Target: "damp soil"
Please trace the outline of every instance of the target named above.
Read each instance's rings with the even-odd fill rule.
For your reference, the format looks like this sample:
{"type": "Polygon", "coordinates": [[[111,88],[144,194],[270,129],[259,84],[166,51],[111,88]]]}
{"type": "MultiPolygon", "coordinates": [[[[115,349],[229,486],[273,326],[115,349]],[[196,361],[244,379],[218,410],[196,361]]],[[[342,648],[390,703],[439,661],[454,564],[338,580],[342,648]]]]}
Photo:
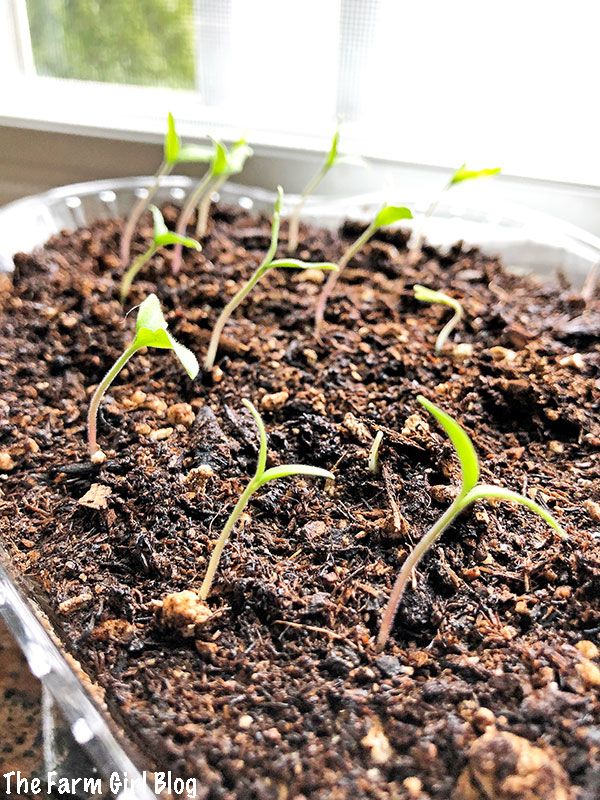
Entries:
{"type": "MultiPolygon", "coordinates": [[[[168,351],[136,354],[104,399],[98,440],[109,458],[92,466],[85,450],[85,416],[91,391],[131,338],[133,323],[118,304],[120,220],[110,220],[54,237],[34,254],[17,254],[14,278],[1,277],[0,394],[1,538],[14,569],[26,576],[68,650],[100,688],[109,711],[143,755],[141,765],[199,779],[198,796],[212,800],[338,800],[368,798],[598,798],[600,778],[600,673],[596,645],[600,628],[599,303],[585,303],[563,277],[549,283],[508,273],[498,261],[459,243],[444,253],[426,247],[418,263],[409,263],[404,232],[380,232],[346,270],[328,307],[322,342],[312,336],[312,316],[321,275],[283,270],[268,274],[226,327],[214,375],[191,382],[168,351]],[[481,503],[457,520],[418,568],[384,652],[377,652],[373,641],[391,585],[410,547],[447,506],[459,481],[458,465],[448,440],[415,401],[420,392],[460,419],[477,444],[484,480],[527,493],[548,507],[570,534],[564,543],[536,516],[514,505],[481,503]],[[214,540],[255,466],[258,438],[241,397],[259,406],[269,433],[269,463],[302,462],[333,470],[336,483],[295,478],[266,485],[252,500],[224,553],[209,603],[211,618],[183,629],[167,625],[159,607],[166,596],[199,587],[214,540]],[[413,300],[414,282],[448,291],[463,303],[467,318],[443,354],[435,356],[433,343],[448,311],[413,300]],[[556,787],[535,793],[523,785],[512,743],[519,741],[550,758],[558,773],[556,787]],[[384,430],[379,475],[367,471],[368,450],[375,431],[384,430]],[[496,781],[513,780],[506,795],[478,773],[490,765],[496,781]],[[476,755],[480,742],[489,743],[487,762],[476,755]]],[[[269,243],[269,220],[249,211],[215,208],[203,253],[186,253],[183,271],[172,276],[169,253],[156,256],[133,285],[131,306],[155,290],[174,334],[201,357],[220,309],[260,261],[269,243]]],[[[338,231],[303,226],[299,258],[334,261],[362,228],[349,221],[338,231]]],[[[151,233],[148,220],[134,242],[134,252],[143,252],[151,233]]],[[[165,217],[172,225],[177,210],[166,206],[165,217]]]]}

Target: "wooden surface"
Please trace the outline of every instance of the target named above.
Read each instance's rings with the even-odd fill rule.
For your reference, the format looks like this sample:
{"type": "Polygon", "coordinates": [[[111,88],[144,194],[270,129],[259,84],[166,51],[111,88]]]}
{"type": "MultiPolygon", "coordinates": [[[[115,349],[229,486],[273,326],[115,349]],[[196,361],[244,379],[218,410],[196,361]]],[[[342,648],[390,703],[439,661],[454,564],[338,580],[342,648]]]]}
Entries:
{"type": "Polygon", "coordinates": [[[19,770],[26,775],[33,775],[42,765],[41,717],[40,710],[40,684],[30,673],[21,652],[10,636],[2,621],[0,622],[0,775],[13,770],[19,770]]]}

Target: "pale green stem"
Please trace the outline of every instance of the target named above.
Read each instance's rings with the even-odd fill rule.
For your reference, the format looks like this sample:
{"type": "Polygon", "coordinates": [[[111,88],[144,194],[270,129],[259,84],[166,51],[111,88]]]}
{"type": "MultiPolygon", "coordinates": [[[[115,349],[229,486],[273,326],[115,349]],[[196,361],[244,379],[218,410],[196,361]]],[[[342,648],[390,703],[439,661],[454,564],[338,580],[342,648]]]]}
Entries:
{"type": "Polygon", "coordinates": [[[155,180],[145,197],[139,198],[131,212],[122,235],[120,245],[120,260],[123,267],[129,262],[131,243],[136,225],[143,214],[154,197],[160,186],[161,178],[169,174],[173,168],[173,164],[163,162],[155,176],[155,180]]]}
{"type": "Polygon", "coordinates": [[[134,279],[142,268],[153,256],[159,249],[154,242],[145,252],[134,259],[133,263],[124,275],[122,279],[120,291],[120,299],[121,303],[124,303],[129,293],[134,279]]]}
{"type": "Polygon", "coordinates": [[[297,251],[299,235],[299,226],[301,213],[308,198],[316,189],[327,173],[329,168],[327,165],[323,165],[308,183],[301,194],[300,199],[289,219],[288,236],[288,253],[291,254],[297,251]]]}
{"type": "MultiPolygon", "coordinates": [[[[179,216],[176,228],[176,233],[182,236],[186,233],[187,227],[194,211],[204,192],[209,191],[213,178],[212,170],[209,169],[187,199],[179,216]]],[[[177,244],[174,249],[171,267],[174,274],[180,270],[182,255],[182,244],[177,244]]]]}
{"type": "Polygon", "coordinates": [[[256,284],[268,269],[268,265],[263,264],[258,267],[245,285],[240,289],[223,309],[217,321],[213,330],[204,363],[204,367],[205,371],[210,372],[213,368],[218,349],[220,338],[224,327],[234,311],[240,305],[256,284]]]}
{"type": "Polygon", "coordinates": [[[519,504],[538,514],[561,538],[566,539],[567,535],[550,513],[533,500],[511,490],[492,485],[480,484],[473,487],[467,492],[463,490],[443,515],[422,538],[407,557],[396,580],[383,616],[377,639],[377,649],[382,649],[388,640],[396,614],[412,572],[426,553],[460,513],[479,499],[498,499],[519,504]]]}
{"type": "Polygon", "coordinates": [[[317,302],[315,313],[315,318],[314,335],[318,340],[320,337],[320,332],[323,322],[326,305],[329,298],[343,270],[355,255],[369,240],[377,230],[377,226],[373,222],[356,241],[356,242],[347,249],[338,263],[338,271],[332,271],[329,276],[322,290],[317,302]]]}
{"type": "Polygon", "coordinates": [[[462,307],[458,308],[451,306],[455,312],[451,319],[446,323],[439,333],[436,341],[435,350],[436,353],[441,352],[449,336],[461,320],[463,316],[463,312],[462,307]]]}
{"type": "Polygon", "coordinates": [[[212,200],[212,195],[220,190],[220,189],[228,178],[225,176],[215,181],[213,185],[208,189],[202,198],[198,206],[197,214],[196,239],[200,239],[206,235],[208,221],[208,217],[212,200]]]}
{"type": "Polygon", "coordinates": [[[377,648],[382,649],[388,640],[396,614],[413,570],[436,541],[463,509],[462,502],[465,496],[459,495],[447,510],[421,539],[409,554],[405,561],[395,582],[383,616],[377,639],[377,648]]]}
{"type": "Polygon", "coordinates": [[[215,544],[199,594],[201,599],[205,600],[210,592],[214,577],[218,568],[222,552],[228,541],[234,527],[247,505],[252,495],[259,487],[256,475],[250,482],[240,497],[229,517],[218,539],[215,544]]]}
{"type": "Polygon", "coordinates": [[[98,385],[91,399],[89,408],[87,421],[88,429],[88,448],[91,456],[98,450],[97,441],[97,420],[98,410],[103,397],[110,385],[130,359],[140,347],[134,340],[117,360],[98,385]]]}
{"type": "Polygon", "coordinates": [[[207,353],[204,362],[205,371],[210,372],[213,368],[221,335],[224,327],[231,315],[267,271],[276,253],[280,226],[280,216],[277,212],[273,217],[271,241],[269,248],[261,265],[257,268],[248,281],[234,296],[223,309],[216,323],[212,333],[207,353]]]}

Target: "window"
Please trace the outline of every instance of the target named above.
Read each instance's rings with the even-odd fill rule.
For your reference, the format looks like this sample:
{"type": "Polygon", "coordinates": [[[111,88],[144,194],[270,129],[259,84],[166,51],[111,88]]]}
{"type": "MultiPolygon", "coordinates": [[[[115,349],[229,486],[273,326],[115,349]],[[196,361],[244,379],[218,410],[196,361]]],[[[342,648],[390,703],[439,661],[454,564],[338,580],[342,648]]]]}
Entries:
{"type": "Polygon", "coordinates": [[[137,0],[125,3],[119,0],[28,0],[26,4],[32,53],[36,73],[41,76],[78,80],[191,89],[195,87],[194,39],[192,22],[192,0],[137,0]]]}
{"type": "Polygon", "coordinates": [[[593,0],[573,0],[567,5],[557,0],[422,0],[410,3],[399,0],[127,0],[4,0],[15,41],[13,48],[0,48],[0,61],[12,58],[14,78],[3,103],[5,119],[33,120],[38,125],[78,125],[133,134],[162,132],[166,112],[172,109],[184,134],[247,135],[253,142],[288,147],[322,148],[338,116],[345,122],[346,147],[356,152],[409,163],[454,166],[464,160],[501,164],[507,174],[600,185],[600,161],[597,157],[598,106],[595,101],[596,33],[600,26],[600,6],[593,0]]]}

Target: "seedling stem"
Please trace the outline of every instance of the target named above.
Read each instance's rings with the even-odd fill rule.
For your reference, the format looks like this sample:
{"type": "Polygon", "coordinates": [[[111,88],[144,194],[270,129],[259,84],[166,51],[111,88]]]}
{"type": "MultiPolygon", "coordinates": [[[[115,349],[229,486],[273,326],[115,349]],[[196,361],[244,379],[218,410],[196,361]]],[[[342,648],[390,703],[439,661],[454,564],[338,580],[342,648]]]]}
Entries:
{"type": "Polygon", "coordinates": [[[142,268],[154,255],[157,251],[166,246],[174,244],[181,247],[183,246],[200,251],[202,246],[195,240],[169,231],[159,210],[155,205],[149,205],[153,218],[153,242],[146,251],[135,259],[123,277],[120,292],[120,299],[123,304],[129,293],[133,281],[142,268]]]}
{"type": "Polygon", "coordinates": [[[356,254],[371,238],[379,228],[389,225],[400,220],[412,218],[412,214],[408,208],[384,204],[376,215],[373,221],[358,238],[344,253],[338,263],[338,270],[330,274],[322,290],[317,302],[315,313],[315,323],[314,332],[315,336],[319,341],[326,305],[339,277],[344,269],[356,254]]]}
{"type": "Polygon", "coordinates": [[[547,510],[529,498],[510,490],[498,486],[479,483],[479,463],[472,441],[462,427],[449,415],[422,396],[418,396],[419,403],[435,417],[450,438],[460,462],[462,477],[461,488],[457,497],[436,523],[429,529],[409,554],[402,567],[394,585],[383,616],[377,640],[378,649],[382,649],[388,640],[397,611],[412,573],[423,557],[447,528],[452,524],[461,512],[478,500],[483,499],[498,499],[522,505],[538,515],[563,538],[567,538],[567,534],[547,510]]]}
{"type": "Polygon", "coordinates": [[[450,320],[446,323],[438,335],[435,346],[435,352],[440,354],[449,336],[464,316],[463,308],[459,301],[444,293],[439,291],[435,291],[416,283],[413,287],[415,299],[424,302],[446,305],[454,310],[454,314],[450,320]]]}
{"type": "Polygon", "coordinates": [[[214,327],[206,356],[204,362],[204,368],[208,373],[213,368],[221,335],[224,327],[234,311],[243,301],[267,271],[276,268],[319,269],[326,271],[339,269],[335,264],[328,262],[305,262],[294,259],[274,259],[278,244],[280,226],[281,208],[283,200],[283,188],[278,187],[276,200],[274,205],[270,246],[263,260],[246,283],[234,296],[222,310],[214,327]]]}
{"type": "Polygon", "coordinates": [[[163,315],[158,298],[152,293],[139,306],[136,322],[135,337],[108,371],[95,390],[90,403],[87,419],[88,439],[88,448],[91,457],[99,450],[97,443],[97,415],[102,400],[107,390],[123,368],[134,354],[139,350],[145,347],[152,347],[172,350],[191,379],[195,378],[199,370],[198,363],[193,353],[175,339],[167,330],[168,325],[163,315]]]}
{"type": "Polygon", "coordinates": [[[335,476],[330,472],[320,468],[297,464],[288,464],[266,469],[267,453],[267,436],[263,421],[259,413],[250,401],[245,399],[241,401],[252,415],[259,432],[259,449],[257,465],[255,474],[241,495],[225,524],[219,537],[215,544],[199,594],[201,599],[205,600],[210,592],[223,550],[229,539],[230,535],[253,494],[264,485],[269,482],[280,478],[299,475],[318,477],[334,480],[335,476]]]}
{"type": "Polygon", "coordinates": [[[428,221],[434,214],[445,193],[454,186],[465,181],[494,176],[501,172],[501,168],[486,168],[479,170],[469,170],[464,162],[458,169],[456,169],[447,182],[428,206],[423,216],[418,225],[418,229],[413,236],[413,243],[410,248],[411,252],[411,261],[417,261],[425,240],[425,235],[424,230],[428,221]]]}

